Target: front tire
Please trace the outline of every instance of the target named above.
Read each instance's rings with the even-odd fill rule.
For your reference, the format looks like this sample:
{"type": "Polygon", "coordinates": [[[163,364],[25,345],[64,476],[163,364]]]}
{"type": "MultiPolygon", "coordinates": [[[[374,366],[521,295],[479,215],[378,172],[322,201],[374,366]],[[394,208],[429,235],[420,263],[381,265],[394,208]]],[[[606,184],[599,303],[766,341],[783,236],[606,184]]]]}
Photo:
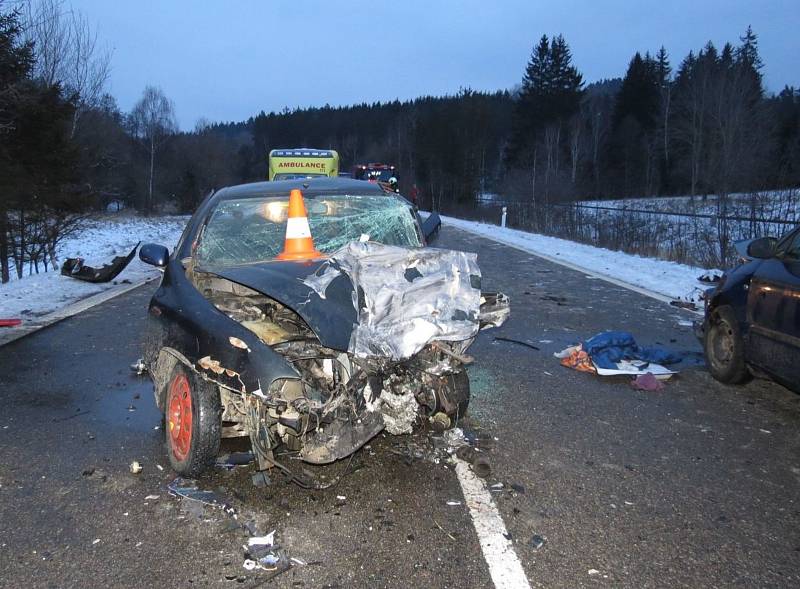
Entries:
{"type": "Polygon", "coordinates": [[[195,477],[214,463],[219,450],[221,434],[221,403],[218,387],[202,379],[181,364],[176,364],[168,384],[164,406],[165,420],[166,450],[172,467],[180,476],[195,477]]]}
{"type": "Polygon", "coordinates": [[[744,342],[739,323],[736,318],[733,309],[728,305],[723,305],[712,311],[708,321],[708,327],[704,343],[706,362],[710,372],[715,379],[726,384],[736,384],[743,383],[751,378],[745,361],[744,348],[744,342]]]}

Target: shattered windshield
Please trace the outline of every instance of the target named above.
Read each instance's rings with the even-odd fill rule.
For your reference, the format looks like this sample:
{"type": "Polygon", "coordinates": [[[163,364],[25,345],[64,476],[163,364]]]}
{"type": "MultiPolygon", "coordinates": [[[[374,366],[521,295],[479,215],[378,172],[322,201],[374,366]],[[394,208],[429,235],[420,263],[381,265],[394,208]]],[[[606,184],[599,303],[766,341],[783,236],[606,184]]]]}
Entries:
{"type": "MultiPolygon", "coordinates": [[[[421,246],[414,216],[409,207],[397,199],[383,195],[327,195],[314,198],[306,197],[305,201],[312,238],[317,249],[324,253],[330,253],[353,241],[367,240],[389,245],[409,247],[421,246]]],[[[283,249],[288,209],[288,197],[265,197],[221,201],[211,214],[196,251],[197,260],[200,265],[219,266],[249,263],[274,259],[283,249]]]]}

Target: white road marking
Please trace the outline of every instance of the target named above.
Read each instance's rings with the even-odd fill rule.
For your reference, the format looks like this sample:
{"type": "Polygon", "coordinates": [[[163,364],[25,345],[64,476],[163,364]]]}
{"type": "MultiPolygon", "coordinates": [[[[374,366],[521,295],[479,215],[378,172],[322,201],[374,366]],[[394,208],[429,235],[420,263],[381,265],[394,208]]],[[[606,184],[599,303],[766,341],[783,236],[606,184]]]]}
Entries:
{"type": "Polygon", "coordinates": [[[12,328],[0,328],[0,346],[5,345],[64,319],[68,318],[137,288],[160,277],[160,275],[156,275],[132,283],[116,286],[56,310],[46,315],[29,320],[23,320],[22,325],[12,328]]]}
{"type": "Polygon", "coordinates": [[[498,589],[529,589],[530,586],[520,561],[513,548],[511,541],[506,537],[507,531],[503,520],[482,480],[475,475],[465,461],[456,458],[455,470],[480,543],[481,549],[488,566],[494,586],[498,589]]]}
{"type": "MultiPolygon", "coordinates": [[[[498,236],[490,236],[470,229],[466,227],[450,225],[451,228],[471,233],[488,240],[494,241],[533,255],[551,262],[585,274],[588,277],[599,279],[665,303],[669,303],[674,299],[665,295],[595,271],[591,269],[574,264],[550,255],[541,253],[530,247],[526,247],[498,236]]],[[[680,309],[701,316],[705,313],[702,310],[694,311],[687,309],[680,309]]],[[[445,220],[442,224],[446,225],[445,220]]]]}

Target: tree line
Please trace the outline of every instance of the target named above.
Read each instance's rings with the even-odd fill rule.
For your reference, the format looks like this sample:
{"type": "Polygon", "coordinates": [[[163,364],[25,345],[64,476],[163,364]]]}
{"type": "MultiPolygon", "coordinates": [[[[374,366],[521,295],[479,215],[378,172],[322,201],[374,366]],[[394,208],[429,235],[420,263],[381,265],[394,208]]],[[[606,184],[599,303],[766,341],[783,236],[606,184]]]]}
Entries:
{"type": "Polygon", "coordinates": [[[726,43],[720,50],[710,43],[673,66],[666,49],[633,54],[624,77],[586,84],[563,36],[543,37],[535,44],[519,85],[509,90],[482,92],[464,88],[454,95],[349,105],[263,111],[243,122],[214,123],[201,119],[190,132],[178,130],[174,105],[159,87],[146,87],[131,112],[122,112],[106,89],[112,58],[84,17],[63,0],[0,1],[0,259],[2,278],[56,266],[56,247],[90,212],[121,204],[147,214],[158,212],[191,212],[209,191],[226,185],[265,179],[270,149],[302,146],[337,149],[343,172],[358,163],[377,161],[396,164],[403,193],[416,183],[424,206],[446,211],[473,203],[478,195],[494,192],[537,206],[583,198],[692,194],[698,195],[800,186],[800,91],[787,87],[773,96],[764,91],[757,36],[748,28],[736,44],[726,43]]]}

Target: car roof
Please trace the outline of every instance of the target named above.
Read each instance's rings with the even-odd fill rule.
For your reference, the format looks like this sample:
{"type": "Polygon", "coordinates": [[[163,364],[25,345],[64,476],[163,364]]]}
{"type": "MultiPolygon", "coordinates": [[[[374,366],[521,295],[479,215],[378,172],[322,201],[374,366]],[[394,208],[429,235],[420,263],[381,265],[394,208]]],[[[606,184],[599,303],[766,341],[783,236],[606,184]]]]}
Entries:
{"type": "Polygon", "coordinates": [[[392,193],[385,190],[375,183],[348,178],[324,177],[322,178],[310,178],[274,181],[267,181],[231,186],[220,189],[214,195],[214,200],[221,200],[262,197],[269,196],[288,196],[291,190],[298,189],[302,191],[304,196],[313,198],[318,195],[337,194],[372,195],[392,195],[392,193]]]}

